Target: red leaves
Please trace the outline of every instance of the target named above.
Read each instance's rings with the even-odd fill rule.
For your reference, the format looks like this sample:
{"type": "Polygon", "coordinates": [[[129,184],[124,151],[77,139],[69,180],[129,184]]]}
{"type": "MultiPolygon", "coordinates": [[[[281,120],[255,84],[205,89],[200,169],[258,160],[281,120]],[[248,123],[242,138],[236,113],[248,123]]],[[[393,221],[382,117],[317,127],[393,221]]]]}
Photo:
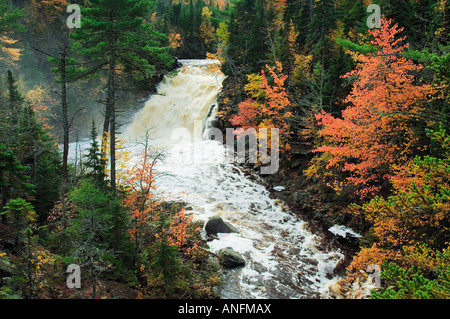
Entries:
{"type": "Polygon", "coordinates": [[[290,147],[287,141],[291,133],[286,118],[293,116],[288,110],[291,104],[288,97],[284,84],[288,76],[282,73],[283,69],[281,62],[277,61],[275,67],[266,66],[270,74],[270,77],[274,84],[270,84],[265,71],[261,69],[261,83],[260,88],[264,90],[264,94],[263,99],[255,96],[245,100],[239,104],[239,113],[231,118],[230,121],[234,126],[241,126],[245,131],[249,128],[253,128],[257,130],[261,128],[275,128],[279,129],[280,141],[280,150],[289,150],[290,147]]]}
{"type": "Polygon", "coordinates": [[[257,117],[258,117],[260,112],[258,109],[258,103],[251,99],[247,99],[239,104],[239,113],[231,118],[230,117],[230,121],[233,125],[237,126],[241,126],[244,130],[250,127],[257,127],[258,125],[257,117]]]}
{"type": "Polygon", "coordinates": [[[171,222],[168,231],[168,238],[169,244],[185,251],[186,254],[188,255],[198,248],[198,242],[193,240],[192,245],[189,245],[189,238],[195,233],[201,229],[198,226],[191,235],[188,231],[188,227],[192,221],[193,215],[186,217],[184,209],[182,209],[174,218],[171,222]]]}
{"type": "Polygon", "coordinates": [[[154,182],[157,174],[155,168],[156,160],[151,160],[148,154],[150,150],[146,153],[140,155],[142,159],[135,164],[132,169],[127,171],[128,178],[125,182],[128,192],[123,202],[125,206],[131,209],[132,218],[135,222],[135,227],[129,230],[130,235],[131,235],[133,239],[136,234],[141,235],[142,230],[141,228],[148,220],[150,215],[153,210],[154,201],[153,198],[153,190],[155,190],[155,184],[154,182]]]}
{"type": "Polygon", "coordinates": [[[325,138],[326,144],[316,149],[315,152],[329,152],[333,155],[326,168],[337,166],[351,175],[345,179],[358,188],[357,193],[361,198],[372,194],[380,189],[380,180],[387,179],[392,165],[405,163],[415,141],[411,123],[422,109],[418,102],[424,101],[431,91],[429,85],[416,85],[412,73],[419,70],[423,67],[401,56],[402,50],[408,46],[399,44],[404,38],[395,39],[400,30],[397,25],[391,26],[391,21],[382,18],[380,30],[369,31],[374,37],[372,43],[378,47],[378,52],[374,54],[362,55],[356,57],[357,69],[345,75],[345,77],[355,76],[354,87],[345,101],[350,104],[342,113],[342,119],[336,118],[325,112],[316,115],[316,119],[324,128],[318,133],[325,138]]]}

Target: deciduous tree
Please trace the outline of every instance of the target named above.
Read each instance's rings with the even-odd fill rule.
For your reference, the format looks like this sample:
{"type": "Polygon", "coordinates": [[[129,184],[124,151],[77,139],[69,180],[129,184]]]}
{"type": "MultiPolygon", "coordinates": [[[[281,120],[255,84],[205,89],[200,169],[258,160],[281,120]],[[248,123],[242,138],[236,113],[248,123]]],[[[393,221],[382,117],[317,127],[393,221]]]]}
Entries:
{"type": "Polygon", "coordinates": [[[403,30],[396,24],[392,26],[392,21],[383,18],[381,22],[381,28],[368,32],[374,36],[371,44],[377,47],[377,53],[361,54],[356,57],[357,69],[344,76],[356,79],[351,93],[346,100],[349,106],[342,112],[342,118],[336,118],[324,111],[315,117],[323,127],[319,134],[325,138],[326,143],[315,150],[317,152],[330,152],[332,156],[328,163],[327,168],[336,166],[348,174],[346,182],[356,187],[356,194],[361,198],[374,194],[381,189],[388,179],[391,172],[392,165],[405,163],[414,151],[417,151],[415,143],[416,139],[412,125],[419,117],[423,108],[422,104],[426,99],[431,90],[429,85],[417,83],[413,73],[421,70],[422,66],[402,57],[402,52],[409,44],[400,44],[406,38],[397,36],[403,30]]]}

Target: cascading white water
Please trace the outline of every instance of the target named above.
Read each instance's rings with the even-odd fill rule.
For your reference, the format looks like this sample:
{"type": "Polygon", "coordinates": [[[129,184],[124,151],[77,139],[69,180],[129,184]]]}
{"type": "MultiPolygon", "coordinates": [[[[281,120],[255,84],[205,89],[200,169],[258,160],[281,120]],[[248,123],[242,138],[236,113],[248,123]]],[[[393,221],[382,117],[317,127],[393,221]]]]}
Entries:
{"type": "Polygon", "coordinates": [[[207,71],[211,61],[187,60],[181,61],[183,66],[175,76],[165,78],[158,88],[158,94],[150,97],[141,111],[137,113],[124,134],[129,141],[141,140],[149,128],[153,144],[166,149],[166,157],[157,167],[161,177],[157,181],[157,188],[166,198],[180,199],[190,204],[195,218],[206,221],[210,216],[219,215],[225,220],[231,222],[240,232],[218,234],[218,239],[208,242],[210,248],[214,253],[225,247],[231,247],[243,255],[246,262],[245,266],[229,272],[221,294],[223,298],[310,298],[317,297],[326,292],[330,274],[343,255],[337,251],[321,251],[319,247],[321,239],[306,229],[306,223],[285,210],[283,206],[270,198],[268,190],[260,184],[247,178],[239,167],[225,160],[225,147],[219,142],[202,139],[201,131],[207,127],[211,112],[224,79],[222,74],[207,71]],[[171,139],[173,132],[183,127],[190,140],[176,141],[171,139]]]}

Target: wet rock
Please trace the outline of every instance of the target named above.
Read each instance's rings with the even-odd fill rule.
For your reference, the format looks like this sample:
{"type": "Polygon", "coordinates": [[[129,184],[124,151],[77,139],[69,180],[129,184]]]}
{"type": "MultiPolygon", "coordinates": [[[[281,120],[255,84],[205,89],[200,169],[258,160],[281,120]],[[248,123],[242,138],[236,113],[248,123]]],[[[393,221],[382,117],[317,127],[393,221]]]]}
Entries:
{"type": "Polygon", "coordinates": [[[356,250],[359,248],[360,240],[362,236],[361,235],[356,233],[350,229],[343,226],[338,225],[334,225],[334,226],[328,229],[328,231],[332,233],[335,237],[338,243],[343,246],[347,249],[356,250]]]}
{"type": "Polygon", "coordinates": [[[211,217],[210,217],[208,221],[205,226],[205,229],[208,236],[215,235],[218,233],[233,233],[233,232],[237,233],[239,232],[234,226],[229,223],[224,221],[220,216],[216,215],[211,217]]]}
{"type": "Polygon", "coordinates": [[[268,271],[268,268],[261,264],[261,263],[255,261],[251,263],[253,264],[252,265],[251,268],[259,273],[263,273],[268,271]]]}
{"type": "Polygon", "coordinates": [[[345,259],[340,259],[338,263],[336,265],[333,271],[333,274],[336,275],[344,275],[346,272],[347,263],[346,263],[345,259]]]}
{"type": "Polygon", "coordinates": [[[318,264],[318,260],[311,258],[304,258],[304,262],[310,265],[317,266],[318,264]]]}
{"type": "Polygon", "coordinates": [[[226,268],[233,268],[243,266],[245,265],[245,261],[242,255],[238,252],[234,250],[230,247],[227,247],[222,249],[218,252],[219,262],[226,268]]]}

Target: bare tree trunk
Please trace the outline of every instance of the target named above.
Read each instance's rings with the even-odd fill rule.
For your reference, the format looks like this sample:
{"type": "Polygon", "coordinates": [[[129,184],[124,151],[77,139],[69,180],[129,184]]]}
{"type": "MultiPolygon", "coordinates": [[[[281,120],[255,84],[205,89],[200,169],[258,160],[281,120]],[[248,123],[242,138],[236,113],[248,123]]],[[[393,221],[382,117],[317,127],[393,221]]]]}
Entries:
{"type": "Polygon", "coordinates": [[[68,183],[68,164],[69,142],[69,130],[68,111],[67,92],[66,71],[67,49],[67,45],[64,45],[61,51],[60,65],[61,79],[61,98],[63,125],[63,161],[62,165],[63,177],[63,187],[62,191],[64,197],[68,183]]]}
{"type": "MultiPolygon", "coordinates": [[[[115,100],[115,54],[116,53],[112,52],[109,63],[108,81],[107,88],[107,98],[106,102],[107,114],[109,109],[110,121],[110,180],[111,192],[114,200],[116,196],[116,147],[115,143],[116,137],[116,123],[115,100]]],[[[105,122],[106,124],[106,117],[105,122]]]]}

